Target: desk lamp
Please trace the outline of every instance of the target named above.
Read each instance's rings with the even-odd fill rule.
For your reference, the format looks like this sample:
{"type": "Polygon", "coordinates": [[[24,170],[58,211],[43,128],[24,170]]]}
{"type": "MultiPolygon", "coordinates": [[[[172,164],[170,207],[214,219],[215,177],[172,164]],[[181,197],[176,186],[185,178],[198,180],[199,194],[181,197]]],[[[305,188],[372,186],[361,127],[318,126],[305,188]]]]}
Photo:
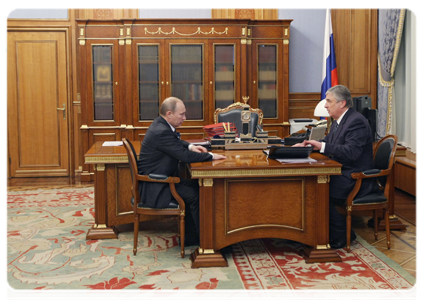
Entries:
{"type": "Polygon", "coordinates": [[[314,112],[314,116],[321,117],[327,117],[327,127],[328,133],[332,123],[332,119],[329,115],[327,109],[323,106],[325,106],[326,100],[324,99],[319,102],[315,108],[314,112]]]}

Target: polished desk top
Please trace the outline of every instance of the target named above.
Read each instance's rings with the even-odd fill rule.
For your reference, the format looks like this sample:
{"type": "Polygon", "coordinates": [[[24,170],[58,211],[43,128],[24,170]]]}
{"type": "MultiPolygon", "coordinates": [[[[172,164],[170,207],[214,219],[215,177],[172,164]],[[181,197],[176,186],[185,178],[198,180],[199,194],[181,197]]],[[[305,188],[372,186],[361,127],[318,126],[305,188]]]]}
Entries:
{"type": "MultiPolygon", "coordinates": [[[[268,159],[266,154],[261,150],[213,150],[213,152],[225,155],[228,159],[194,163],[190,164],[189,168],[192,178],[215,178],[233,176],[241,177],[252,176],[257,176],[264,177],[268,176],[295,175],[337,175],[341,174],[341,164],[330,159],[319,153],[313,153],[309,156],[317,161],[316,162],[302,163],[282,163],[273,159],[268,159]]],[[[102,146],[104,142],[96,142],[85,155],[85,163],[89,164],[110,163],[128,163],[126,151],[123,146],[102,146]]],[[[140,141],[134,141],[133,144],[136,152],[139,153],[141,145],[140,141]]]]}
{"type": "MultiPolygon", "coordinates": [[[[126,150],[124,146],[103,146],[104,141],[99,141],[94,143],[92,147],[85,153],[85,164],[111,163],[128,163],[127,155],[126,150]]],[[[141,141],[133,141],[132,143],[134,147],[136,152],[139,153],[141,148],[141,141]]]]}

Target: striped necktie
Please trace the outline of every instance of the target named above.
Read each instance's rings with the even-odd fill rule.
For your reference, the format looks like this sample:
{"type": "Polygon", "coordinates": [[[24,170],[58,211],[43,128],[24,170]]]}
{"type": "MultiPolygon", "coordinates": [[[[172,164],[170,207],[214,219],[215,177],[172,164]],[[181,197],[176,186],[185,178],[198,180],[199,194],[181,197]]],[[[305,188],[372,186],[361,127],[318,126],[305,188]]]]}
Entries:
{"type": "Polygon", "coordinates": [[[331,132],[335,133],[338,128],[339,125],[338,125],[337,121],[335,121],[332,123],[331,132]]]}

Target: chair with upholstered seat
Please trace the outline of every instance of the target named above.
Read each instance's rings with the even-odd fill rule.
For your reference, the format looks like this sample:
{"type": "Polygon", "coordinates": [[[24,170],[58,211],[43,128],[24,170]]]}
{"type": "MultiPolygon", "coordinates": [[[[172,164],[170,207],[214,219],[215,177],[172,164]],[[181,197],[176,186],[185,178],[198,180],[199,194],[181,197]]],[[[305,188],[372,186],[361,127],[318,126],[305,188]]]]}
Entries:
{"type": "Polygon", "coordinates": [[[243,104],[240,102],[236,102],[223,109],[221,108],[216,109],[214,113],[214,123],[216,124],[222,122],[227,122],[234,123],[239,133],[243,133],[243,127],[241,117],[241,112],[246,109],[247,109],[251,112],[251,116],[249,124],[249,133],[251,133],[252,137],[256,136],[256,130],[257,125],[262,125],[263,118],[263,114],[261,109],[257,108],[252,108],[247,104],[243,104]]]}
{"type": "Polygon", "coordinates": [[[384,213],[387,244],[388,249],[390,249],[390,237],[389,214],[389,196],[392,183],[393,167],[397,143],[397,136],[393,135],[388,135],[378,142],[374,151],[374,169],[358,173],[351,174],[352,179],[356,179],[356,183],[353,189],[349,195],[346,202],[347,218],[347,252],[350,252],[351,226],[351,214],[353,211],[364,210],[373,210],[374,228],[375,241],[378,239],[378,227],[377,210],[382,209],[384,213]],[[362,181],[371,178],[376,178],[379,188],[377,192],[372,193],[360,198],[355,197],[360,189],[362,181]]]}
{"type": "Polygon", "coordinates": [[[183,200],[176,191],[175,184],[180,182],[179,177],[171,177],[164,175],[157,174],[141,175],[138,174],[137,155],[131,142],[124,138],[122,140],[127,152],[132,181],[132,190],[133,198],[131,201],[133,205],[134,217],[134,245],[133,252],[135,256],[137,252],[139,225],[139,215],[148,215],[177,216],[179,217],[178,224],[178,229],[181,247],[181,257],[184,258],[184,254],[185,222],[185,204],[183,200]],[[140,203],[139,182],[148,182],[165,183],[169,184],[171,193],[179,205],[172,204],[172,201],[168,208],[150,208],[140,203]]]}

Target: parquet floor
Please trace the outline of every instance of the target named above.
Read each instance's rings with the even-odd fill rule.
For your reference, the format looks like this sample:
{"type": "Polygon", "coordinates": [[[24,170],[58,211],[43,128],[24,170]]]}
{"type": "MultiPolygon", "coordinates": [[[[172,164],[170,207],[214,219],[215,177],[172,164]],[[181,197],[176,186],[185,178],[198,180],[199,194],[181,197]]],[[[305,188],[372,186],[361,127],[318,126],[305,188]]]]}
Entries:
{"type": "MultiPolygon", "coordinates": [[[[391,230],[391,248],[389,251],[386,246],[386,235],[384,231],[380,231],[378,241],[374,240],[373,228],[367,227],[367,222],[370,218],[370,216],[361,215],[353,216],[352,225],[356,233],[391,259],[399,264],[414,277],[416,277],[416,197],[396,189],[395,192],[395,215],[407,226],[406,230],[391,230]]],[[[88,187],[93,186],[93,182],[82,182],[77,178],[73,180],[62,177],[57,178],[15,178],[8,180],[7,185],[8,191],[32,190],[42,188],[51,188],[88,187]]]]}

